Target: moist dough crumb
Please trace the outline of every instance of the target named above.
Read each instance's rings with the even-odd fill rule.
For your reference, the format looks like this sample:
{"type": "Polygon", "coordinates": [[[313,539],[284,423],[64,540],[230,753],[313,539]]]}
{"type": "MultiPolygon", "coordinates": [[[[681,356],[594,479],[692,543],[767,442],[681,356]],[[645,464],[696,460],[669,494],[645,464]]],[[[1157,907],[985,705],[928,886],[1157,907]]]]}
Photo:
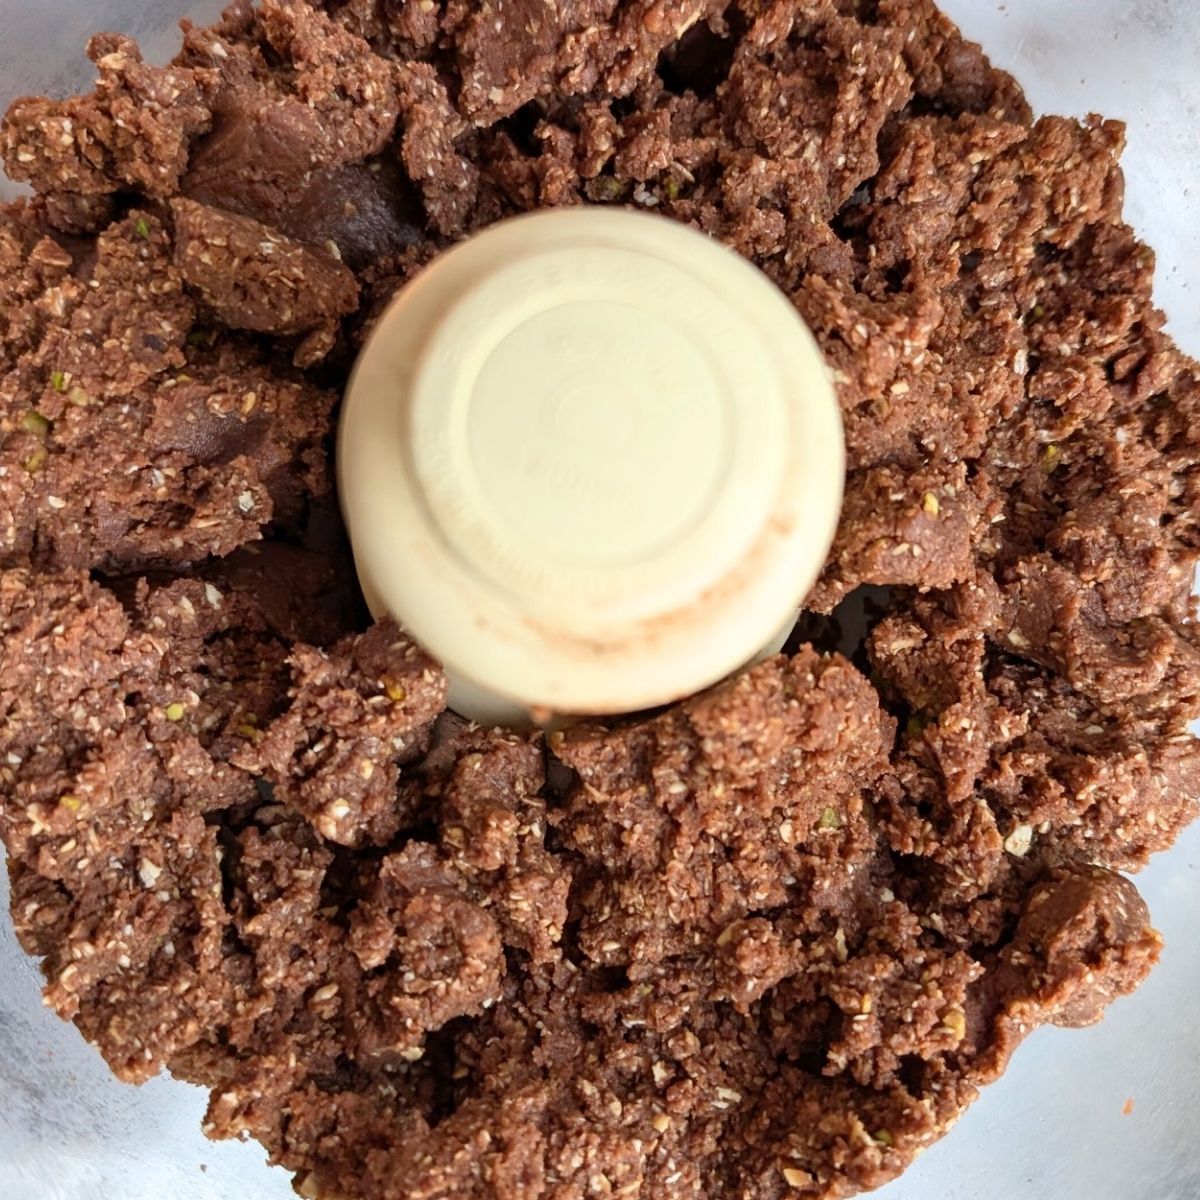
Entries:
{"type": "Polygon", "coordinates": [[[887,1182],[951,1125],[1038,1025],[1086,1025],[1146,976],[1161,948],[1128,872],[1169,846],[1198,809],[1200,758],[1187,724],[1200,713],[1200,652],[1188,594],[1200,538],[1200,371],[1168,340],[1151,299],[1153,257],[1121,219],[1120,124],[1032,116],[1019,88],[925,0],[435,0],[398,4],[372,0],[242,0],[213,28],[188,27],[176,62],[152,68],[126,37],[95,37],[96,90],[81,98],[17,100],[0,126],[3,163],[34,195],[0,208],[0,815],[19,939],[44,965],[47,1001],[133,1083],[165,1070],[209,1089],[208,1135],[258,1138],[305,1196],[347,1200],[529,1200],[624,1196],[710,1200],[834,1200],[887,1182]],[[486,224],[535,208],[573,204],[628,204],[702,229],[752,260],[795,301],[835,370],[851,458],[841,530],[792,649],[668,710],[540,737],[475,728],[447,712],[443,673],[399,629],[366,620],[329,488],[335,400],[376,314],[436,253],[486,224]],[[841,627],[865,610],[869,635],[852,648],[841,627]]]}

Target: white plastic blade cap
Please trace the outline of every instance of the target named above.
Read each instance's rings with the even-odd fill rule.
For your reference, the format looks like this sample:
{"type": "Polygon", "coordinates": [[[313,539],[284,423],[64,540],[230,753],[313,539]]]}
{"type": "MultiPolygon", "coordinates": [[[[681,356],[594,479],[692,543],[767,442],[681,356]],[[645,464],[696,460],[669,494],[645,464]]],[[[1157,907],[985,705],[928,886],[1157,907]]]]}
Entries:
{"type": "Polygon", "coordinates": [[[795,612],[823,566],[841,510],[845,448],[837,401],[819,350],[791,303],[763,274],[719,243],[665,218],[621,210],[575,209],[536,214],[497,225],[441,256],[404,289],[379,322],[356,368],[345,401],[339,445],[339,485],[360,578],[374,611],[392,613],[459,681],[452,699],[469,716],[491,722],[535,709],[588,715],[633,711],[675,700],[712,684],[756,656],[795,612]]]}

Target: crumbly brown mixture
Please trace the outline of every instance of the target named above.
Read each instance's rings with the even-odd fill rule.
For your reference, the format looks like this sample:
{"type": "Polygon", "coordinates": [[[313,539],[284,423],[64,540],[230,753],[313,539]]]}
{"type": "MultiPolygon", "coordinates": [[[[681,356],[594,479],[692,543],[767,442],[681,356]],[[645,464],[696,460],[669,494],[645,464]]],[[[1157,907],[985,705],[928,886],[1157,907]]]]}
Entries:
{"type": "Polygon", "coordinates": [[[0,128],[4,165],[36,194],[0,210],[0,804],[19,937],[45,964],[48,1000],[131,1082],[164,1069],[210,1088],[209,1134],[258,1137],[306,1195],[361,1200],[565,1200],[617,1196],[829,1200],[883,1183],[944,1132],[1038,1024],[1084,1024],[1141,981],[1160,951],[1143,903],[1125,878],[1196,815],[1200,757],[1186,727],[1200,709],[1200,650],[1187,596],[1200,536],[1200,382],[1150,302],[1153,258],[1121,220],[1120,126],[1032,116],[1018,89],[925,0],[266,0],[235,4],[215,29],[190,28],[174,65],[150,67],[123,37],[92,41],[100,82],[88,97],[18,100],[0,128]],[[539,738],[473,728],[446,713],[442,672],[395,627],[364,622],[329,496],[332,410],[373,314],[440,249],[491,221],[539,206],[626,203],[702,228],[753,260],[795,300],[837,372],[851,455],[843,529],[788,655],[660,714],[539,738]],[[870,634],[851,662],[835,653],[844,614],[867,607],[870,634]]]}

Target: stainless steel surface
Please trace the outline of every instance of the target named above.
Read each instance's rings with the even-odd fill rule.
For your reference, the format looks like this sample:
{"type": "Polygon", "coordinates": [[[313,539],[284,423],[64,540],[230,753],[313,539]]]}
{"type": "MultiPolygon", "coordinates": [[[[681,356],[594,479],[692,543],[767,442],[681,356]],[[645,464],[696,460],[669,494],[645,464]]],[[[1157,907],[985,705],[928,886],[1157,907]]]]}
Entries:
{"type": "MultiPolygon", "coordinates": [[[[1139,883],[1168,942],[1164,961],[1140,993],[1116,1004],[1102,1025],[1086,1031],[1042,1030],[1021,1049],[1005,1079],[987,1091],[954,1132],[883,1193],[884,1200],[1125,1200],[1194,1200],[1200,1193],[1200,1030],[1195,1000],[1200,994],[1200,826],[1140,877],[1139,883]]],[[[286,1175],[263,1166],[263,1152],[253,1145],[207,1143],[198,1130],[205,1097],[194,1089],[162,1078],[138,1090],[118,1085],[76,1033],[41,1009],[36,968],[15,947],[6,915],[0,918],[0,1200],[162,1200],[281,1200],[292,1195],[286,1175]]],[[[1200,10],[1191,0],[944,0],[944,7],[1006,68],[1018,75],[1039,111],[1110,114],[1130,122],[1130,146],[1126,157],[1129,218],[1159,252],[1157,294],[1179,341],[1200,355],[1200,10]]],[[[87,84],[88,65],[62,53],[99,27],[124,29],[144,39],[148,54],[161,57],[170,50],[177,15],[211,16],[218,4],[163,0],[0,0],[0,100],[31,91],[61,92],[87,84]]]]}

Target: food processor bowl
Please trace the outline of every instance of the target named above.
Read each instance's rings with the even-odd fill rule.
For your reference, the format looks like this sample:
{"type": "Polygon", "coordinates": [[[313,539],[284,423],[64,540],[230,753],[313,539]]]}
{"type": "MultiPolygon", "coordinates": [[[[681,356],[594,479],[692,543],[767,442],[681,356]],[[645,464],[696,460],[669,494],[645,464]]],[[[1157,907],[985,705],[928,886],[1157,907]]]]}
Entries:
{"type": "MultiPolygon", "coordinates": [[[[1198,825],[1140,875],[1137,882],[1167,943],[1161,964],[1137,993],[1114,1004],[1100,1025],[1084,1030],[1040,1029],[1020,1048],[1004,1078],[984,1092],[953,1132],[879,1195],[885,1200],[1019,1200],[1054,1196],[1058,1200],[1194,1200],[1200,1193],[1200,1028],[1194,1000],[1200,993],[1200,832],[1198,825]]],[[[80,1035],[41,1007],[38,967],[16,945],[7,913],[7,887],[0,890],[0,1200],[162,1200],[280,1200],[293,1195],[287,1173],[267,1166],[256,1143],[209,1143],[199,1130],[207,1097],[198,1089],[161,1077],[138,1089],[119,1084],[80,1035]]],[[[1156,296],[1181,347],[1200,356],[1200,26],[1195,0],[945,0],[941,6],[1024,86],[1035,111],[1080,115],[1096,111],[1128,122],[1126,217],[1158,253],[1156,296]]],[[[166,60],[178,43],[177,18],[212,19],[220,4],[174,0],[0,0],[0,99],[37,92],[61,96],[88,86],[92,72],[81,50],[90,33],[114,28],[138,38],[150,60],[166,60]]],[[[19,191],[0,178],[0,197],[19,191]]]]}

